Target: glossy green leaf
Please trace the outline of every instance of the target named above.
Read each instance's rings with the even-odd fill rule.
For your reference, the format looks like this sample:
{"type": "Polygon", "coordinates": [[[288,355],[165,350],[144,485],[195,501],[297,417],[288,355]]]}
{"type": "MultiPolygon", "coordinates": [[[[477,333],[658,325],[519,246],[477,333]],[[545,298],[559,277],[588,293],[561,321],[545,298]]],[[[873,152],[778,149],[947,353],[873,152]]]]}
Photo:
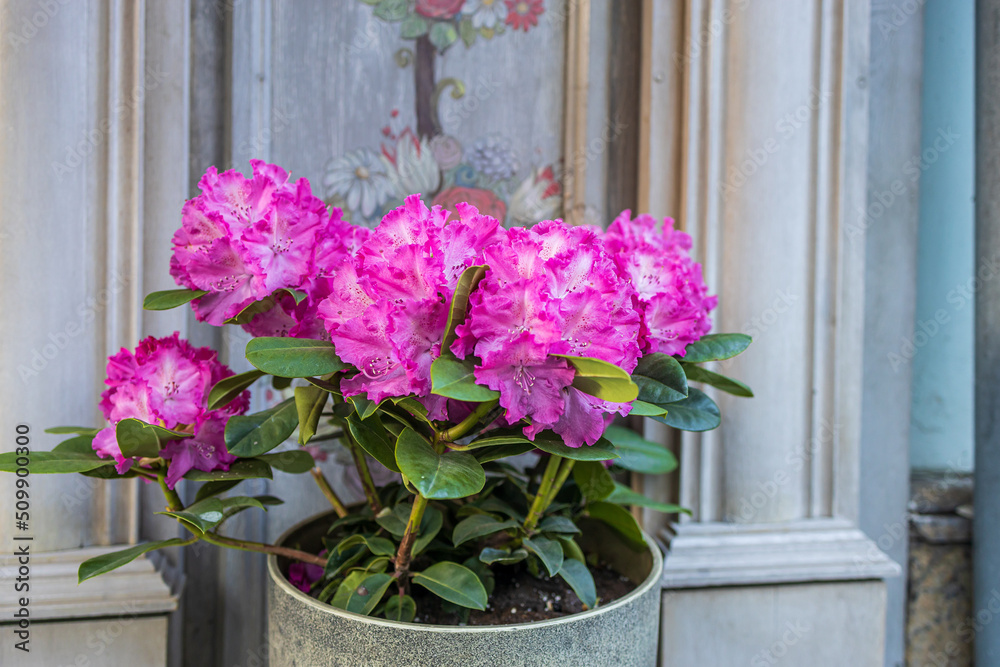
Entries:
{"type": "Polygon", "coordinates": [[[368,575],[364,570],[355,570],[350,572],[339,586],[330,603],[333,606],[341,609],[345,609],[348,602],[357,589],[368,575]]]}
{"type": "Polygon", "coordinates": [[[287,399],[281,403],[266,410],[250,415],[230,417],[225,429],[225,440],[229,452],[240,457],[253,457],[267,452],[281,445],[294,431],[299,422],[294,399],[287,399]]]}
{"type": "Polygon", "coordinates": [[[475,514],[460,521],[454,528],[452,538],[454,545],[458,546],[470,540],[493,534],[500,531],[515,528],[520,524],[511,519],[500,521],[487,514],[475,514]]]}
{"type": "Polygon", "coordinates": [[[522,435],[518,434],[491,435],[487,434],[486,436],[477,439],[471,442],[468,446],[473,449],[485,447],[516,444],[527,444],[531,445],[532,441],[522,435]]]}
{"type": "Polygon", "coordinates": [[[360,544],[354,544],[354,545],[342,551],[336,548],[328,550],[328,554],[327,563],[324,569],[324,576],[332,578],[338,576],[353,566],[363,557],[368,553],[367,548],[360,544]]]}
{"type": "Polygon", "coordinates": [[[411,429],[404,429],[397,440],[396,449],[396,461],[400,470],[425,498],[438,499],[463,498],[479,492],[485,484],[485,472],[477,460],[469,454],[462,452],[449,451],[442,454],[436,453],[431,445],[421,436],[411,429]]]}
{"type": "Polygon", "coordinates": [[[383,614],[386,619],[399,622],[412,622],[416,614],[416,605],[414,599],[408,595],[392,595],[387,600],[383,614]]]}
{"type": "Polygon", "coordinates": [[[119,421],[115,428],[116,439],[122,454],[127,457],[157,457],[161,448],[170,441],[192,437],[191,433],[184,433],[145,423],[137,419],[128,418],[119,421]]]}
{"type": "Polygon", "coordinates": [[[204,533],[211,530],[223,520],[225,508],[222,500],[216,497],[209,497],[190,506],[180,511],[162,511],[154,513],[170,516],[179,520],[194,532],[204,533]]]}
{"type": "Polygon", "coordinates": [[[587,609],[593,609],[597,604],[596,586],[590,571],[584,563],[576,559],[568,558],[563,561],[562,566],[558,574],[570,586],[587,609]]]}
{"type": "Polygon", "coordinates": [[[480,561],[487,564],[499,563],[506,565],[518,563],[526,559],[529,553],[523,548],[516,549],[512,552],[507,549],[499,549],[487,547],[482,550],[479,557],[480,561]]]}
{"type": "Polygon", "coordinates": [[[538,526],[538,530],[543,533],[548,532],[556,533],[573,534],[580,533],[580,530],[573,521],[566,517],[556,515],[552,515],[544,518],[538,526]]]}
{"type": "Polygon", "coordinates": [[[614,463],[631,471],[652,474],[663,474],[671,472],[677,467],[676,457],[665,446],[649,441],[630,429],[615,425],[606,428],[604,436],[616,447],[619,457],[614,463]]]}
{"type": "Polygon", "coordinates": [[[580,461],[575,464],[572,470],[574,480],[585,498],[589,500],[603,500],[613,492],[615,483],[603,462],[589,461],[580,461]]]}
{"type": "Polygon", "coordinates": [[[555,576],[561,569],[563,562],[563,551],[558,541],[540,536],[524,539],[523,544],[529,551],[537,556],[544,566],[550,576],[555,576]]]}
{"type": "Polygon", "coordinates": [[[683,369],[678,361],[669,355],[658,353],[643,356],[632,374],[632,378],[639,387],[638,396],[639,400],[647,403],[658,404],[668,403],[681,400],[688,395],[687,379],[683,369]]]}
{"type": "Polygon", "coordinates": [[[542,451],[578,461],[600,461],[616,459],[618,456],[613,445],[604,438],[599,439],[594,445],[586,445],[576,448],[565,445],[561,437],[551,431],[544,431],[535,437],[534,446],[542,451]]]}
{"type": "Polygon", "coordinates": [[[217,470],[208,472],[192,469],[185,474],[183,478],[194,481],[222,481],[261,478],[272,479],[271,467],[265,462],[257,459],[241,459],[230,465],[229,471],[217,470]]]}
{"type": "Polygon", "coordinates": [[[336,354],[333,344],[325,341],[284,337],[260,337],[249,341],[246,347],[246,360],[255,367],[268,374],[289,378],[301,378],[324,375],[351,368],[348,364],[342,362],[336,354]]]}
{"type": "Polygon", "coordinates": [[[360,536],[362,541],[372,554],[384,556],[394,556],[396,552],[395,544],[387,538],[374,536],[364,536],[360,536]]]}
{"type": "MultiPolygon", "coordinates": [[[[73,453],[83,455],[95,459],[100,459],[92,446],[95,435],[91,434],[81,434],[69,439],[65,440],[54,447],[52,453],[73,453]]],[[[106,458],[101,461],[106,464],[112,461],[106,458]]]]}
{"type": "Polygon", "coordinates": [[[442,513],[433,507],[428,506],[426,509],[417,533],[417,537],[412,548],[412,555],[415,557],[424,551],[430,544],[438,534],[443,526],[443,517],[442,513]]]}
{"type": "Polygon", "coordinates": [[[726,334],[710,334],[687,346],[682,361],[689,363],[701,363],[731,358],[743,352],[752,342],[752,338],[746,334],[734,333],[726,334]]]}
{"type": "Polygon", "coordinates": [[[475,361],[472,357],[468,357],[464,360],[460,360],[447,352],[431,363],[432,393],[438,395],[464,401],[483,402],[499,398],[499,392],[482,385],[476,383],[474,372],[475,361]]]}
{"type": "Polygon", "coordinates": [[[607,401],[616,402],[629,402],[637,398],[639,389],[630,376],[624,369],[599,359],[594,358],[555,354],[554,356],[566,359],[575,371],[575,375],[572,386],[585,393],[607,401]]]}
{"type": "Polygon", "coordinates": [[[352,438],[370,455],[391,471],[396,472],[400,471],[396,458],[396,441],[382,424],[378,416],[372,416],[365,419],[359,419],[355,413],[346,419],[347,426],[352,438]]]}
{"type": "Polygon", "coordinates": [[[712,399],[698,389],[690,388],[688,397],[682,401],[666,404],[667,414],[653,419],[678,429],[697,432],[710,430],[719,426],[721,422],[721,415],[718,407],[712,399]]]}
{"type": "Polygon", "coordinates": [[[259,455],[255,458],[266,463],[273,468],[289,474],[300,474],[310,471],[316,464],[312,456],[308,451],[300,449],[289,450],[259,455]]]}
{"type": "Polygon", "coordinates": [[[148,294],[143,301],[143,309],[148,310],[160,311],[171,309],[185,304],[208,293],[203,290],[179,289],[173,290],[159,291],[148,294]]]}
{"type": "Polygon", "coordinates": [[[629,414],[631,416],[658,416],[666,414],[666,409],[660,406],[639,400],[637,400],[632,402],[632,408],[629,414]]]}
{"type": "Polygon", "coordinates": [[[441,561],[420,572],[413,575],[412,582],[422,586],[441,598],[458,605],[474,609],[485,610],[488,600],[486,591],[478,576],[472,571],[457,563],[446,561],[441,561]]]}
{"type": "Polygon", "coordinates": [[[642,550],[646,548],[644,539],[641,530],[631,512],[619,505],[606,502],[593,502],[587,504],[586,511],[589,516],[601,521],[610,527],[636,550],[642,550]]]}
{"type": "Polygon", "coordinates": [[[259,370],[250,370],[221,380],[210,390],[208,401],[208,409],[213,410],[226,406],[241,394],[257,380],[265,374],[259,370]]]}
{"type": "Polygon", "coordinates": [[[74,434],[95,436],[100,429],[88,427],[74,426],[60,426],[43,430],[45,433],[54,434],[74,434]]]}
{"type": "Polygon", "coordinates": [[[154,550],[184,544],[185,540],[178,538],[173,538],[166,540],[149,542],[133,546],[123,550],[100,555],[82,562],[78,570],[78,579],[79,583],[91,578],[111,571],[127,564],[144,554],[154,550]]]}
{"type": "Polygon", "coordinates": [[[681,363],[689,381],[700,382],[711,386],[736,396],[751,398],[753,393],[749,386],[739,381],[721,374],[691,364],[681,363]]]}
{"type": "Polygon", "coordinates": [[[338,385],[320,378],[310,377],[304,379],[314,386],[318,387],[331,394],[338,397],[342,396],[338,385]]]}
{"type": "Polygon", "coordinates": [[[400,538],[404,535],[405,530],[412,507],[412,503],[401,503],[391,507],[384,507],[375,518],[377,524],[395,537],[400,538]]]}
{"type": "Polygon", "coordinates": [[[347,397],[347,399],[355,408],[355,410],[360,419],[364,420],[367,419],[375,414],[380,404],[372,401],[361,395],[347,397]]]}
{"type": "Polygon", "coordinates": [[[528,442],[526,443],[502,445],[493,447],[478,448],[473,451],[473,455],[481,464],[496,460],[517,456],[535,450],[534,444],[528,442]]]}
{"type": "Polygon", "coordinates": [[[557,535],[564,552],[564,558],[568,558],[577,560],[582,563],[586,563],[586,558],[582,550],[573,538],[568,535],[562,534],[557,535]]]}
{"type": "Polygon", "coordinates": [[[471,266],[464,270],[457,283],[449,310],[449,314],[446,326],[445,333],[441,347],[441,351],[448,351],[456,338],[455,330],[459,324],[463,323],[467,315],[469,298],[485,275],[486,266],[471,266]]]}
{"type": "Polygon", "coordinates": [[[691,514],[689,510],[678,505],[656,501],[636,492],[625,486],[616,482],[614,491],[605,499],[606,502],[621,505],[638,506],[665,513],[682,513],[691,514]]]}
{"type": "Polygon", "coordinates": [[[240,480],[225,480],[223,481],[207,482],[200,487],[197,492],[195,498],[196,503],[200,501],[220,494],[225,492],[239,484],[240,480]]]}
{"type": "Polygon", "coordinates": [[[30,461],[26,467],[31,474],[50,474],[77,473],[94,470],[109,465],[109,459],[101,459],[89,454],[72,452],[47,452],[33,451],[27,457],[19,456],[12,452],[7,452],[0,454],[0,472],[15,472],[20,467],[17,462],[19,458],[22,459],[26,458],[30,461]]]}
{"type": "Polygon", "coordinates": [[[316,433],[323,409],[328,401],[329,393],[320,388],[313,385],[294,387],[294,397],[299,426],[299,434],[298,441],[301,446],[307,444],[316,433]]]}

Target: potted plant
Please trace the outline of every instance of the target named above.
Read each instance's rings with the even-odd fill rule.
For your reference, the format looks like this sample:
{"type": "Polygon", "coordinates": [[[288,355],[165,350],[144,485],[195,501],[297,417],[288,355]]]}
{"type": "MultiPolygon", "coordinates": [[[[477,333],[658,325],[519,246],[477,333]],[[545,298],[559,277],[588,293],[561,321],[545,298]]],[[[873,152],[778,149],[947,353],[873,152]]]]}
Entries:
{"type": "Polygon", "coordinates": [[[255,160],[252,177],[210,169],[200,182],[202,193],[184,205],[183,224],[174,236],[171,272],[182,289],[148,295],[143,306],[154,311],[191,303],[198,318],[215,325],[238,324],[256,336],[245,348],[251,371],[234,375],[209,348],[197,348],[177,336],[146,339],[111,357],[100,407],[109,424],[101,428],[59,427],[49,431],[72,436],[49,452],[18,451],[0,455],[0,471],[79,474],[104,478],[138,477],[161,486],[167,503],[161,513],[180,522],[187,536],[139,545],[83,562],[79,574],[81,583],[156,549],[202,542],[269,554],[270,665],[318,664],[651,664],[657,647],[661,554],[631,515],[632,505],[673,513],[682,508],[646,499],[618,481],[623,472],[668,473],[677,465],[669,450],[612,421],[626,415],[642,415],[680,429],[707,430],[721,422],[717,405],[689,382],[705,383],[741,396],[753,395],[745,385],[698,365],[735,356],[751,342],[742,334],[708,334],[715,298],[708,296],[687,235],[646,216],[621,215],[606,231],[551,221],[509,230],[467,203],[429,208],[414,194],[372,230],[350,224],[313,195],[306,179],[292,183],[282,168],[255,160]],[[333,509],[294,526],[275,544],[254,543],[225,535],[225,522],[241,510],[265,510],[280,499],[238,494],[240,480],[272,476],[272,470],[311,474],[333,509]],[[366,499],[348,507],[315,464],[314,455],[333,446],[349,449],[366,499]],[[266,377],[289,398],[249,415],[249,387],[266,377]],[[200,484],[193,502],[185,505],[175,490],[181,479],[200,484]],[[297,449],[279,449],[297,431],[297,449]]]}

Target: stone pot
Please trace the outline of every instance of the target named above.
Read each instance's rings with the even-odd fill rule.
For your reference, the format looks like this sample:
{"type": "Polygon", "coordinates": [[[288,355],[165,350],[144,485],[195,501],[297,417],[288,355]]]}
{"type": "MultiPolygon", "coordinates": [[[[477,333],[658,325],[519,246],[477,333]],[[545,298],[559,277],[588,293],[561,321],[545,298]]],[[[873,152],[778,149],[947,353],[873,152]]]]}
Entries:
{"type": "MultiPolygon", "coordinates": [[[[578,540],[585,551],[595,551],[614,569],[639,585],[627,595],[595,609],[550,620],[499,626],[447,626],[398,622],[354,614],[323,604],[293,587],[284,576],[288,563],[287,559],[268,556],[268,634],[270,667],[320,667],[330,665],[357,667],[404,667],[419,666],[448,667],[580,666],[647,667],[656,664],[658,643],[663,559],[654,541],[646,534],[647,549],[637,553],[601,522],[580,520],[583,536],[578,540]]],[[[326,513],[296,525],[282,536],[277,544],[295,543],[308,550],[320,550],[320,540],[330,519],[326,513]]]]}

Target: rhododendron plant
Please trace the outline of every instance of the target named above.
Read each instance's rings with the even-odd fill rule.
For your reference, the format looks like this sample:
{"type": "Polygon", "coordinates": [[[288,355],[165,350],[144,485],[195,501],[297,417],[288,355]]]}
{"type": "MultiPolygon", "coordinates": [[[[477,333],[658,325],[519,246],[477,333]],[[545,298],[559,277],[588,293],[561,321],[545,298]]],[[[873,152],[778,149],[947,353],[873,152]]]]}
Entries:
{"type": "MultiPolygon", "coordinates": [[[[508,229],[468,201],[429,206],[414,194],[371,230],[351,224],[312,195],[305,178],[293,183],[282,168],[255,160],[250,178],[235,171],[205,173],[200,194],[183,206],[170,272],[182,289],[150,294],[144,306],[157,311],[191,303],[199,320],[240,325],[254,336],[244,354],[254,369],[234,376],[208,348],[196,348],[178,337],[149,338],[110,357],[100,407],[109,425],[99,429],[62,427],[51,431],[74,436],[50,452],[34,453],[28,465],[33,473],[76,472],[104,478],[137,477],[161,484],[168,505],[162,513],[180,522],[189,535],[94,558],[80,566],[81,581],[124,564],[149,550],[197,541],[283,556],[291,583],[321,601],[361,614],[412,622],[418,599],[467,620],[470,609],[485,609],[496,567],[526,567],[530,574],[563,578],[588,609],[601,602],[578,537],[595,520],[638,548],[645,548],[629,505],[677,513],[681,508],[645,498],[620,482],[631,473],[660,474],[677,467],[671,451],[614,421],[621,416],[652,418],[675,428],[699,431],[719,426],[719,407],[695,383],[740,396],[752,396],[748,386],[700,365],[733,357],[750,345],[749,336],[708,333],[716,297],[709,296],[688,235],[650,217],[624,212],[605,230],[550,220],[508,229]],[[242,479],[271,477],[273,470],[311,474],[333,510],[324,550],[315,552],[225,536],[221,528],[235,512],[281,502],[269,496],[251,497],[229,493],[242,479]],[[341,445],[350,453],[365,502],[350,506],[318,466],[313,454],[341,445]],[[248,388],[268,377],[284,399],[248,416],[248,388]],[[181,480],[201,485],[188,505],[175,490],[181,480]]],[[[0,470],[12,471],[23,465],[14,455],[0,455],[0,470]]]]}

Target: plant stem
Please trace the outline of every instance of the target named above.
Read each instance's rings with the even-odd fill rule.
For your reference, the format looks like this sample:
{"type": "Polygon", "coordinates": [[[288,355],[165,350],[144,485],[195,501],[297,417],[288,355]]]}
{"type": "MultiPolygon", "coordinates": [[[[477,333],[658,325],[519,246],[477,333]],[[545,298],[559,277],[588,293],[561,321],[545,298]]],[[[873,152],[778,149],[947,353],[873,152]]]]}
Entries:
{"type": "Polygon", "coordinates": [[[530,534],[536,526],[540,518],[542,513],[548,505],[548,498],[558,473],[563,457],[556,455],[551,455],[542,477],[539,488],[534,498],[524,525],[525,531],[530,534]]]}
{"type": "Polygon", "coordinates": [[[444,442],[451,442],[460,438],[470,431],[479,421],[483,417],[491,411],[497,404],[499,400],[495,399],[481,404],[468,416],[463,421],[449,429],[440,433],[437,439],[444,442]]]}
{"type": "Polygon", "coordinates": [[[255,552],[272,554],[323,567],[326,565],[326,558],[295,549],[273,545],[224,537],[214,533],[205,533],[202,537],[205,541],[219,546],[255,552]]]}
{"type": "Polygon", "coordinates": [[[575,462],[573,459],[564,459],[561,467],[544,502],[542,512],[550,506],[566,481],[571,472],[575,462]]]}
{"type": "Polygon", "coordinates": [[[166,475],[166,470],[157,471],[157,479],[164,495],[167,501],[167,510],[176,512],[184,509],[184,505],[176,491],[168,487],[165,479],[166,475]]]}
{"type": "Polygon", "coordinates": [[[377,515],[382,509],[375,485],[373,480],[363,452],[358,444],[351,437],[345,437],[355,463],[365,495],[373,512],[377,515]]]}
{"type": "Polygon", "coordinates": [[[398,580],[402,581],[408,571],[412,555],[412,549],[428,502],[427,498],[417,493],[395,560],[395,575],[398,580]]]}
{"type": "Polygon", "coordinates": [[[311,469],[311,473],[321,491],[331,504],[335,510],[338,516],[342,518],[348,515],[348,511],[334,491],[322,470],[318,466],[311,469]]]}

